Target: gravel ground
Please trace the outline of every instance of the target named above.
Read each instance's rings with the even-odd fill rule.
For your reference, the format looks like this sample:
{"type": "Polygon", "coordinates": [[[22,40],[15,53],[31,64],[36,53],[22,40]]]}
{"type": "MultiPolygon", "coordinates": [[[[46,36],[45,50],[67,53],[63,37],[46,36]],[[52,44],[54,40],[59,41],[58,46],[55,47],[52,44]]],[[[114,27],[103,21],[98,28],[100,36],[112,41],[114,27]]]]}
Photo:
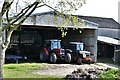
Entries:
{"type": "Polygon", "coordinates": [[[111,64],[109,63],[97,63],[95,64],[99,65],[110,68],[115,69],[120,69],[120,66],[111,64]]]}
{"type": "Polygon", "coordinates": [[[94,68],[105,69],[106,67],[98,65],[92,64],[88,65],[90,64],[84,64],[80,65],[74,64],[47,64],[42,67],[41,68],[43,69],[35,71],[32,73],[42,75],[56,76],[60,76],[64,77],[68,74],[71,74],[73,71],[78,69],[79,68],[83,69],[86,68],[94,68]]]}

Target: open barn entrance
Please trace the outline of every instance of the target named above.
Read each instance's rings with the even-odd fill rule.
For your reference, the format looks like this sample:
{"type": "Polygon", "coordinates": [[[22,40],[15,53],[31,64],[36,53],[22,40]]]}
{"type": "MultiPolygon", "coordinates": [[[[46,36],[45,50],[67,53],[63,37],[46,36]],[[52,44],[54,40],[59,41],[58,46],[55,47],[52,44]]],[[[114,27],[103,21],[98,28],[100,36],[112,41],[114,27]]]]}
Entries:
{"type": "Polygon", "coordinates": [[[108,58],[112,58],[111,59],[114,57],[114,45],[111,45],[103,43],[98,41],[98,45],[97,43],[98,47],[98,57],[108,58]]]}
{"type": "Polygon", "coordinates": [[[120,48],[120,41],[119,40],[108,37],[102,36],[98,36],[98,44],[97,42],[98,46],[98,52],[97,50],[98,55],[98,59],[100,57],[104,58],[108,58],[115,62],[119,62],[119,59],[120,61],[118,54],[119,56],[120,48]]]}
{"type": "MultiPolygon", "coordinates": [[[[6,52],[6,54],[16,54],[14,55],[24,56],[22,57],[26,56],[29,60],[34,60],[39,62],[40,53],[41,49],[43,49],[44,44],[45,40],[52,39],[58,39],[62,40],[61,45],[62,43],[62,47],[63,49],[66,44],[69,44],[70,41],[74,41],[83,42],[84,44],[84,50],[90,51],[92,55],[93,54],[96,58],[97,53],[96,55],[97,48],[96,50],[97,44],[97,40],[96,29],[92,28],[93,29],[89,28],[91,29],[88,28],[82,29],[82,33],[79,32],[79,30],[73,30],[71,27],[68,31],[67,35],[63,38],[61,35],[61,31],[56,28],[57,27],[43,26],[32,26],[28,25],[27,27],[26,25],[21,27],[20,28],[20,29],[13,32],[11,39],[10,47],[6,52]],[[11,49],[11,47],[13,51],[14,49],[14,53],[12,52],[10,53],[11,49]]],[[[96,59],[95,57],[94,60],[96,59]]]]}

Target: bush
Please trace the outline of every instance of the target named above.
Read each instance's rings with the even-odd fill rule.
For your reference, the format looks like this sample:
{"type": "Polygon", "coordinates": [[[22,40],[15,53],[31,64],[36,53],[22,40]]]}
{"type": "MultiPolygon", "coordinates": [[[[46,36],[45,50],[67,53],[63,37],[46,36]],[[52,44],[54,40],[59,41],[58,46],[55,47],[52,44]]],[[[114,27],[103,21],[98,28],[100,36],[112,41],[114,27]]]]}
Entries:
{"type": "Polygon", "coordinates": [[[99,76],[99,78],[104,79],[108,79],[117,80],[118,79],[119,80],[120,78],[120,70],[114,69],[107,69],[107,70],[102,72],[99,76]]]}

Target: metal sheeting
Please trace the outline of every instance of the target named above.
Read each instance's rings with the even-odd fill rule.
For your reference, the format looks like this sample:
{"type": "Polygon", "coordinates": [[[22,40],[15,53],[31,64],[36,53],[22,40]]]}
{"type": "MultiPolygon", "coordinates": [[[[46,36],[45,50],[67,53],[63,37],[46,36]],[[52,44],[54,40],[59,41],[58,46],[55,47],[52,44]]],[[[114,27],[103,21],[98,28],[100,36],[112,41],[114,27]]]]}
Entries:
{"type": "Polygon", "coordinates": [[[98,41],[104,42],[109,44],[116,45],[120,45],[120,40],[117,40],[113,38],[102,36],[98,36],[98,41]]]}
{"type": "Polygon", "coordinates": [[[45,26],[53,27],[57,27],[55,26],[61,27],[74,28],[89,29],[98,29],[98,25],[99,26],[97,23],[91,22],[90,21],[79,18],[76,19],[80,22],[74,23],[68,20],[65,16],[63,17],[59,16],[54,14],[54,12],[47,12],[45,13],[40,13],[32,15],[25,20],[24,23],[22,23],[23,26],[27,25],[25,26],[38,26],[38,27],[42,26],[47,27],[45,26]]]}

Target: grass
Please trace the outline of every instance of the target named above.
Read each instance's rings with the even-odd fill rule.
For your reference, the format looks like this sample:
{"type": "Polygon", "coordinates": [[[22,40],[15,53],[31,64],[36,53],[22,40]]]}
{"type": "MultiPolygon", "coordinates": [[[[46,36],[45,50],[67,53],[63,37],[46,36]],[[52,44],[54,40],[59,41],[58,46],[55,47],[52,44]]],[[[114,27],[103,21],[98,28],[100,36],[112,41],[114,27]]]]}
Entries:
{"type": "MultiPolygon", "coordinates": [[[[4,76],[5,80],[15,80],[17,77],[17,80],[22,80],[20,79],[24,80],[22,79],[26,80],[27,79],[31,80],[35,80],[33,79],[37,80],[38,77],[39,80],[44,78],[48,80],[54,80],[52,79],[56,80],[60,79],[60,80],[64,77],[54,76],[49,76],[41,75],[33,74],[32,72],[37,70],[41,70],[42,68],[40,67],[47,66],[47,63],[23,63],[19,64],[4,64],[4,76]],[[10,79],[11,77],[13,79],[10,79]],[[8,77],[9,79],[7,79],[8,77]]],[[[116,78],[116,77],[120,79],[120,70],[117,70],[111,69],[106,71],[105,71],[99,75],[99,77],[104,79],[107,78],[116,78]]],[[[107,61],[104,59],[98,59],[99,62],[110,63],[111,63],[110,60],[107,60],[107,61]]]]}
{"type": "Polygon", "coordinates": [[[97,58],[98,62],[107,63],[114,63],[111,58],[101,58],[103,57],[99,58],[98,59],[97,58]]]}
{"type": "Polygon", "coordinates": [[[114,64],[115,65],[120,66],[120,64],[116,63],[114,63],[114,61],[110,58],[101,58],[103,57],[99,58],[98,57],[97,62],[106,63],[114,64]]]}
{"type": "Polygon", "coordinates": [[[31,72],[38,70],[42,69],[41,68],[41,66],[45,66],[48,64],[46,63],[22,63],[20,64],[4,64],[4,78],[50,78],[48,79],[53,78],[60,78],[62,77],[51,76],[47,76],[34,74],[31,72]]]}
{"type": "Polygon", "coordinates": [[[100,79],[101,80],[107,79],[105,80],[109,79],[116,80],[120,80],[120,70],[113,69],[109,69],[109,67],[107,70],[103,72],[99,75],[100,79]]]}

